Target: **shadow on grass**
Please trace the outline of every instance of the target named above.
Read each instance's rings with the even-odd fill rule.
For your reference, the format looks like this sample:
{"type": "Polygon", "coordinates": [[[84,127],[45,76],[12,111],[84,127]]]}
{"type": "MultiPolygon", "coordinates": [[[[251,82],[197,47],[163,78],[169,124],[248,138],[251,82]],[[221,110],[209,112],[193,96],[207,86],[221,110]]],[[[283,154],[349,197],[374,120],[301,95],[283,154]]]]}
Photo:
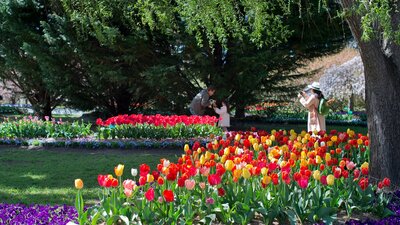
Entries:
{"type": "Polygon", "coordinates": [[[142,151],[138,150],[76,150],[70,151],[59,149],[28,150],[21,148],[1,148],[0,153],[0,177],[2,177],[0,184],[0,202],[11,203],[23,203],[28,204],[32,203],[49,204],[73,204],[75,194],[74,181],[77,178],[81,178],[84,182],[85,199],[92,201],[98,200],[98,187],[97,178],[98,174],[114,174],[114,167],[118,164],[125,164],[123,179],[133,178],[130,172],[131,168],[137,168],[144,163],[148,164],[152,170],[156,170],[156,166],[161,158],[166,158],[176,162],[177,155],[183,154],[183,150],[173,150],[167,151],[157,150],[153,151],[149,150],[142,151]]]}

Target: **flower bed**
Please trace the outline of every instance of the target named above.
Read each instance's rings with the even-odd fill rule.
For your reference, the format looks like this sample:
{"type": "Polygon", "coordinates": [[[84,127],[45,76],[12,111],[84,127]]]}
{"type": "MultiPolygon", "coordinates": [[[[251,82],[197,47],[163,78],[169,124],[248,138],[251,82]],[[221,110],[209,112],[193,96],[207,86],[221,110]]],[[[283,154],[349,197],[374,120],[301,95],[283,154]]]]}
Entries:
{"type": "Polygon", "coordinates": [[[165,127],[170,126],[174,126],[178,124],[192,125],[195,124],[202,124],[215,125],[218,121],[217,117],[211,116],[194,116],[178,115],[164,116],[159,114],[155,115],[132,114],[130,115],[121,115],[109,118],[104,121],[100,118],[96,120],[96,124],[100,126],[120,125],[125,124],[135,125],[138,124],[146,124],[165,127]]]}
{"type": "Polygon", "coordinates": [[[155,223],[168,224],[181,222],[188,223],[203,223],[210,224],[216,222],[246,224],[255,219],[262,220],[266,225],[274,221],[297,223],[305,221],[331,223],[339,210],[344,210],[350,215],[356,210],[371,212],[380,216],[386,216],[393,213],[386,208],[390,197],[382,190],[390,186],[390,180],[386,178],[373,185],[368,178],[369,142],[368,137],[349,130],[343,133],[331,132],[327,134],[321,132],[314,135],[304,132],[297,134],[293,130],[289,132],[283,131],[261,132],[241,132],[228,134],[226,139],[219,138],[202,147],[199,142],[190,147],[185,144],[184,153],[175,163],[163,158],[153,171],[148,165],[143,164],[137,169],[131,169],[131,178],[123,180],[124,164],[114,168],[115,176],[108,174],[98,175],[98,183],[103,189],[99,205],[83,210],[83,197],[80,191],[84,183],[78,178],[75,183],[78,190],[76,205],[79,215],[77,219],[81,223],[90,220],[95,223],[102,222],[111,223],[118,220],[134,223],[151,224],[155,223]]]}
{"type": "Polygon", "coordinates": [[[185,139],[200,137],[206,137],[212,134],[218,135],[222,133],[222,130],[214,124],[218,121],[216,117],[202,116],[164,116],[158,115],[154,116],[132,115],[124,115],[110,118],[103,122],[98,118],[96,132],[92,129],[92,123],[76,122],[71,123],[60,120],[44,121],[32,116],[26,117],[20,120],[6,120],[0,124],[0,138],[7,139],[18,139],[23,142],[33,138],[52,138],[64,140],[67,139],[88,138],[105,140],[112,139],[144,139],[148,138],[161,140],[166,138],[185,139]]]}
{"type": "Polygon", "coordinates": [[[29,116],[19,120],[10,120],[8,119],[0,124],[0,138],[6,138],[10,139],[15,138],[72,138],[86,137],[94,134],[91,129],[91,123],[77,122],[70,123],[64,122],[60,118],[58,121],[54,120],[41,120],[36,117],[29,116]]]}
{"type": "Polygon", "coordinates": [[[65,205],[61,206],[39,205],[36,204],[27,206],[22,204],[8,204],[0,203],[0,224],[18,225],[23,224],[66,224],[70,221],[77,217],[77,212],[74,207],[65,205]]]}

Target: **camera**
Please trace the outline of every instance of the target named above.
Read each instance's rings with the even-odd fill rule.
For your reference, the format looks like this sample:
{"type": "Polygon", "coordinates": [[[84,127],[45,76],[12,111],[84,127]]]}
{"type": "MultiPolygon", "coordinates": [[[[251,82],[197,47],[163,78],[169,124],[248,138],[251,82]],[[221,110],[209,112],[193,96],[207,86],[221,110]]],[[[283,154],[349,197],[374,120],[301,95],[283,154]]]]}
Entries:
{"type": "Polygon", "coordinates": [[[308,89],[305,89],[299,93],[302,95],[303,92],[307,94],[305,95],[311,95],[312,93],[310,88],[306,88],[308,89]]]}

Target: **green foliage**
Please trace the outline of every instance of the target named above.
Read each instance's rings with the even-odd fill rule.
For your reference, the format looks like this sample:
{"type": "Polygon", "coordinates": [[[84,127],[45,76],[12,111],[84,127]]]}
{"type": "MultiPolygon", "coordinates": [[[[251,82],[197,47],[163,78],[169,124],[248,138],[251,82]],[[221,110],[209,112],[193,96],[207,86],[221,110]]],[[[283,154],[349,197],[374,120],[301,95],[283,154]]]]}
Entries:
{"type": "Polygon", "coordinates": [[[186,107],[197,92],[206,85],[212,84],[217,85],[217,98],[229,98],[231,108],[236,110],[238,115],[243,114],[245,105],[267,99],[280,102],[300,88],[287,83],[303,76],[295,71],[304,60],[321,55],[340,46],[343,32],[341,30],[342,21],[330,18],[330,14],[335,12],[335,8],[321,15],[317,14],[319,1],[311,1],[307,7],[282,1],[243,0],[239,1],[210,1],[205,2],[178,0],[174,1],[152,0],[131,2],[123,1],[66,0],[46,2],[24,0],[19,5],[7,0],[3,5],[3,9],[21,10],[30,9],[31,14],[6,13],[11,10],[3,10],[3,18],[11,23],[5,23],[2,28],[8,36],[3,36],[2,52],[24,49],[30,60],[26,64],[22,53],[12,58],[7,54],[1,54],[7,61],[1,69],[8,79],[18,74],[27,81],[36,80],[34,87],[26,85],[26,89],[35,93],[25,91],[25,96],[36,96],[29,99],[37,111],[45,106],[47,115],[58,103],[88,110],[95,109],[107,115],[117,115],[145,109],[157,109],[181,114],[188,113],[186,107]],[[16,35],[23,44],[14,46],[9,37],[16,35]],[[34,16],[34,20],[18,19],[24,15],[34,16]],[[10,28],[22,27],[18,34],[10,28]],[[27,71],[38,71],[35,78],[27,71]],[[54,94],[54,98],[48,98],[49,93],[54,94]],[[30,26],[31,21],[35,23],[34,27],[30,26]]]}
{"type": "Polygon", "coordinates": [[[20,111],[17,107],[5,106],[0,106],[0,114],[5,115],[3,114],[14,115],[22,114],[21,109],[20,111]]]}
{"type": "Polygon", "coordinates": [[[7,121],[0,123],[0,137],[3,138],[61,138],[69,138],[67,139],[82,137],[86,137],[93,134],[91,130],[91,123],[78,122],[78,121],[71,123],[67,122],[45,121],[37,120],[37,118],[30,119],[26,118],[16,121],[7,121]]]}

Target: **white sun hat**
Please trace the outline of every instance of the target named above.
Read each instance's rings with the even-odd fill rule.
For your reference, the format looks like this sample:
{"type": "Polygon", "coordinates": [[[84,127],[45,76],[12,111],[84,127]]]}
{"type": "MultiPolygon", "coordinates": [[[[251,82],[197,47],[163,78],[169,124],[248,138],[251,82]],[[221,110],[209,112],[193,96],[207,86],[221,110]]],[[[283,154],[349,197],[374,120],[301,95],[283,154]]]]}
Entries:
{"type": "Polygon", "coordinates": [[[320,91],[320,86],[319,82],[313,82],[312,84],[307,86],[308,89],[312,89],[315,90],[320,91]]]}

